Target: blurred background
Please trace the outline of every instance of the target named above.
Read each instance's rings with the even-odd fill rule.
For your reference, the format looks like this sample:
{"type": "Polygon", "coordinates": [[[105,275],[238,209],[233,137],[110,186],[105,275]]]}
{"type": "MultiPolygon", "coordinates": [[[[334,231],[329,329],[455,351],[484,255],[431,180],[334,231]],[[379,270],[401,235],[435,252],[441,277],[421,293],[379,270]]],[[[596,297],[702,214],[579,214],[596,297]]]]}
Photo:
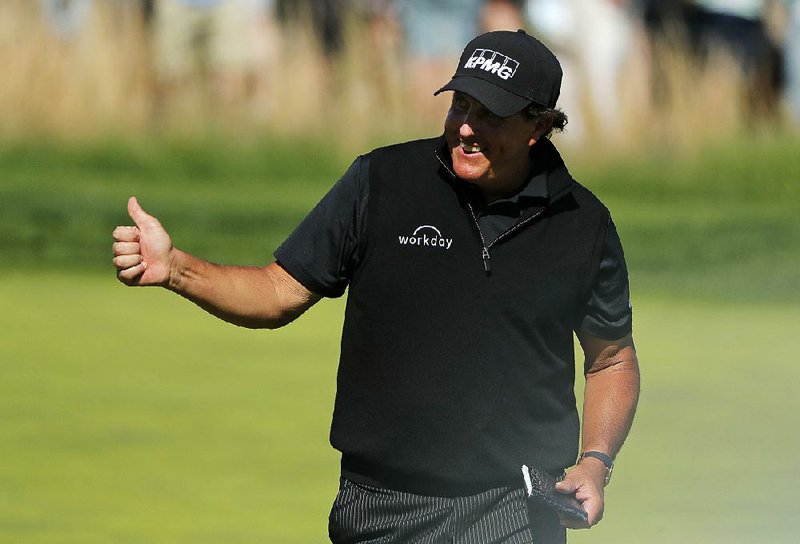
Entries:
{"type": "Polygon", "coordinates": [[[800,117],[796,2],[759,0],[654,1],[500,0],[3,0],[0,51],[4,73],[1,90],[2,137],[14,140],[27,136],[71,141],[115,134],[129,138],[226,132],[235,138],[296,135],[311,136],[360,151],[369,144],[438,130],[448,101],[431,99],[431,94],[452,72],[463,45],[481,30],[527,28],[554,49],[564,65],[565,80],[561,106],[572,119],[565,140],[582,148],[690,145],[743,129],[782,127],[800,117]]]}
{"type": "Polygon", "coordinates": [[[566,73],[559,105],[570,118],[566,132],[553,138],[575,177],[608,203],[620,232],[629,266],[643,386],[639,412],[607,493],[606,518],[590,532],[571,532],[574,543],[795,543],[793,492],[800,484],[798,424],[796,332],[800,310],[800,2],[769,0],[0,0],[0,543],[325,543],[327,515],[338,484],[338,455],[327,445],[344,300],[323,300],[298,322],[278,332],[253,332],[226,325],[161,290],[129,289],[117,284],[110,261],[110,232],[128,221],[124,202],[132,194],[169,229],[177,246],[219,263],[267,264],[272,252],[358,155],[382,144],[440,134],[450,97],[431,94],[450,78],[465,42],[484,30],[526,28],[555,51],[566,73]]]}

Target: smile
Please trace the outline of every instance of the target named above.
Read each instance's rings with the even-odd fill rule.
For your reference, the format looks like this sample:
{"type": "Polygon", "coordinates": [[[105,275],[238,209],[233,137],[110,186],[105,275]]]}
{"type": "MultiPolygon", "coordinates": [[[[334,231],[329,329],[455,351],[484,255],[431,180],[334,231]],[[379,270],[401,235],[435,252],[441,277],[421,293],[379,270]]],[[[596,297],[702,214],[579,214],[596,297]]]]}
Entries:
{"type": "Polygon", "coordinates": [[[461,141],[459,145],[464,152],[468,154],[478,153],[482,153],[486,150],[478,144],[466,144],[465,142],[461,141]]]}

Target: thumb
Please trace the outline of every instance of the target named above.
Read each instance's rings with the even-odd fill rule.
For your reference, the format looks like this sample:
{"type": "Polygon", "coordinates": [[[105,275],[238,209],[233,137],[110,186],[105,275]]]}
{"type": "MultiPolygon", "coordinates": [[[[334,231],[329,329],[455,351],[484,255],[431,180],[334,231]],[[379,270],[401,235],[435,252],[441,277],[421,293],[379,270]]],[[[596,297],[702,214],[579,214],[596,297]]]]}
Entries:
{"type": "Polygon", "coordinates": [[[577,489],[577,485],[573,480],[566,479],[556,483],[555,487],[556,491],[561,493],[570,494],[574,493],[577,489]]]}
{"type": "Polygon", "coordinates": [[[146,213],[139,203],[135,196],[131,196],[128,201],[127,208],[129,215],[135,223],[137,227],[142,227],[146,223],[154,221],[154,217],[146,213]]]}

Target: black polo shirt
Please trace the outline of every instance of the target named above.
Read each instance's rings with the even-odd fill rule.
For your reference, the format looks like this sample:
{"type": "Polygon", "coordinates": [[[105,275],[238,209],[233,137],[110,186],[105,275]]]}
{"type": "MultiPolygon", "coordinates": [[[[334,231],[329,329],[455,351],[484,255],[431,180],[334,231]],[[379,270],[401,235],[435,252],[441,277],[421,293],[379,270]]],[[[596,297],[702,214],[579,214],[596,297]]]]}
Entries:
{"type": "MultiPolygon", "coordinates": [[[[275,258],[291,275],[312,292],[329,297],[340,297],[345,291],[354,268],[358,265],[361,247],[359,242],[366,239],[366,211],[369,194],[367,178],[368,172],[368,158],[360,156],[279,248],[274,253],[275,258]]],[[[579,331],[601,338],[613,340],[625,335],[631,328],[632,314],[630,302],[628,275],[622,246],[614,222],[610,220],[605,241],[600,269],[579,331]]],[[[478,192],[471,186],[467,186],[470,201],[487,244],[513,225],[525,210],[532,206],[540,205],[548,199],[546,181],[548,172],[535,166],[530,181],[513,196],[486,204],[478,192]]]]}

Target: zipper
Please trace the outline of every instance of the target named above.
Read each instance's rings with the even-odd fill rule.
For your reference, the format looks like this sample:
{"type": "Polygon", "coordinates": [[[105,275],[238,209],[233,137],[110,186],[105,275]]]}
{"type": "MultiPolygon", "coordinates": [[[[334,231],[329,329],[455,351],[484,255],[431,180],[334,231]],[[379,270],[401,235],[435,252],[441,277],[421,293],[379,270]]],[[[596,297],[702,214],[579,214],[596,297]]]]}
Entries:
{"type": "Polygon", "coordinates": [[[488,249],[492,244],[487,245],[482,231],[480,228],[478,221],[471,203],[467,201],[466,203],[472,219],[480,238],[482,247],[482,260],[486,274],[491,275],[490,260],[490,255],[488,249]]]}
{"type": "Polygon", "coordinates": [[[510,235],[514,232],[528,223],[532,221],[544,212],[548,208],[544,207],[535,213],[521,222],[517,223],[510,228],[499,235],[493,242],[489,244],[489,248],[496,244],[497,242],[510,235]]]}
{"type": "MultiPolygon", "coordinates": [[[[479,235],[482,247],[482,252],[481,256],[485,271],[487,276],[491,275],[490,256],[489,249],[498,242],[507,237],[542,214],[548,207],[542,208],[532,215],[524,220],[514,225],[502,233],[496,238],[491,243],[487,244],[484,236],[471,203],[467,200],[466,204],[475,227],[479,235]]],[[[452,177],[455,181],[457,177],[440,155],[437,149],[434,153],[439,162],[452,177]]],[[[561,196],[567,190],[561,190],[558,194],[551,198],[551,203],[561,196]]]]}
{"type": "MultiPolygon", "coordinates": [[[[485,238],[478,222],[471,203],[467,199],[466,204],[474,225],[479,235],[482,247],[482,252],[481,256],[486,275],[491,275],[490,256],[488,249],[492,244],[486,244],[485,238]]],[[[442,158],[439,154],[438,149],[434,153],[437,159],[454,180],[458,178],[446,162],[442,158]]]]}
{"type": "Polygon", "coordinates": [[[486,274],[491,276],[490,257],[489,249],[503,239],[509,236],[516,231],[542,214],[547,208],[542,208],[532,215],[524,220],[514,225],[499,235],[491,243],[487,244],[471,203],[467,202],[467,206],[471,217],[479,235],[482,246],[482,260],[486,274]]]}

